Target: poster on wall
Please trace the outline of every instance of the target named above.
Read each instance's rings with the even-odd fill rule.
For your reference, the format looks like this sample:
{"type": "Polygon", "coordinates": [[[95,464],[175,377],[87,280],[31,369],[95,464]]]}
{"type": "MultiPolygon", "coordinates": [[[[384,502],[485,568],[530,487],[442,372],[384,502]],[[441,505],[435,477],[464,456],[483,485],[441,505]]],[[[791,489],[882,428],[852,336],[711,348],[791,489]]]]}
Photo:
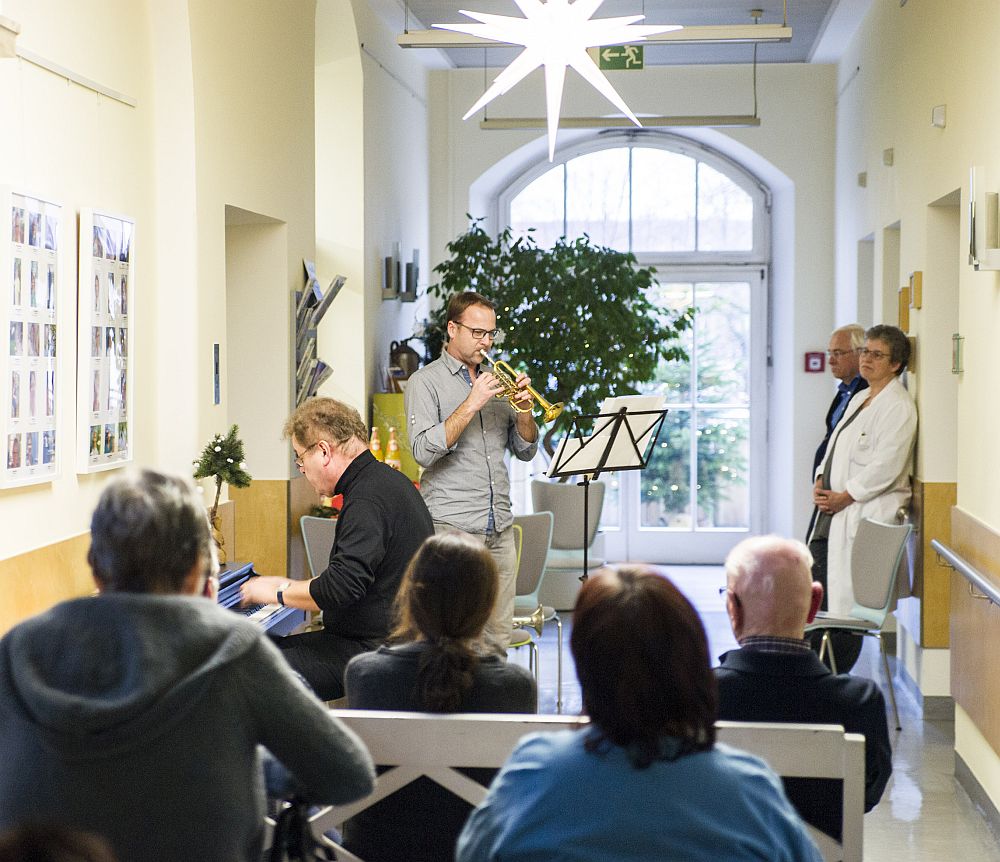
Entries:
{"type": "Polygon", "coordinates": [[[56,324],[60,289],[60,269],[58,262],[61,210],[60,205],[7,188],[0,188],[0,284],[4,285],[0,307],[0,322],[7,338],[0,368],[0,390],[2,397],[0,424],[3,453],[0,487],[11,487],[51,481],[58,474],[60,454],[56,441],[57,412],[62,386],[58,379],[57,354],[63,335],[56,324]]]}
{"type": "Polygon", "coordinates": [[[132,461],[132,406],[134,345],[132,337],[134,237],[134,220],[85,208],[80,215],[77,362],[77,473],[88,473],[115,468],[132,461]]]}

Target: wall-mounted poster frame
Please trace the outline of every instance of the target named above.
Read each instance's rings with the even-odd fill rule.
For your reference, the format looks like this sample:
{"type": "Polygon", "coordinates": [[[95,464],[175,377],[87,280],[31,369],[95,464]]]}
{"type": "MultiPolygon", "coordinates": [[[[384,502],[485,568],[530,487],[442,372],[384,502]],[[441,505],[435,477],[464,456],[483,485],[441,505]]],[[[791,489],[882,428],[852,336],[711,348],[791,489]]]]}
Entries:
{"type": "Polygon", "coordinates": [[[135,345],[133,339],[134,294],[135,222],[129,218],[92,209],[82,209],[80,213],[77,364],[77,473],[89,473],[116,468],[133,461],[132,432],[134,425],[133,402],[135,345]]]}
{"type": "Polygon", "coordinates": [[[65,333],[56,329],[61,280],[59,261],[62,206],[8,187],[0,187],[0,323],[6,338],[0,363],[0,436],[4,453],[0,466],[0,487],[4,488],[49,482],[58,475],[62,453],[57,448],[57,417],[59,404],[64,402],[62,381],[58,380],[57,347],[66,345],[65,333]]]}

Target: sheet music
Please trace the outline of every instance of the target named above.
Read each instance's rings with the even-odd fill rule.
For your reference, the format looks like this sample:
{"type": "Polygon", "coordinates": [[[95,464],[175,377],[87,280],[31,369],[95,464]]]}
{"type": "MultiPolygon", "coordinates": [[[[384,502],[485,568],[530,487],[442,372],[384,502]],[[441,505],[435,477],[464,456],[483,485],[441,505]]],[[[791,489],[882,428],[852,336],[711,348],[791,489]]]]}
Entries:
{"type": "MultiPolygon", "coordinates": [[[[614,438],[606,462],[620,469],[631,466],[640,466],[636,454],[636,448],[640,457],[645,455],[665,405],[665,398],[661,395],[614,396],[604,400],[600,409],[600,414],[616,414],[624,407],[627,411],[625,419],[628,429],[624,429],[614,438]],[[656,411],[649,415],[633,415],[648,411],[656,411]],[[637,441],[633,447],[632,436],[637,441]]],[[[551,472],[558,464],[562,469],[571,468],[582,473],[590,468],[596,470],[609,443],[615,423],[613,415],[595,421],[595,430],[590,436],[578,437],[569,434],[563,437],[558,446],[547,473],[551,477],[551,472]]]]}

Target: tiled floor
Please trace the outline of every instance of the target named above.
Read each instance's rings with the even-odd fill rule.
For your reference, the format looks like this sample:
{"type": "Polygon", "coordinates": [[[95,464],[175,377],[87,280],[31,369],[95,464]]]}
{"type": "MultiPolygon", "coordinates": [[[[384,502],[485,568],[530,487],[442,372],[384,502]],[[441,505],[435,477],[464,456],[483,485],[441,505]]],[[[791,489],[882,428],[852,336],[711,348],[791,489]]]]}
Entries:
{"type": "MultiPolygon", "coordinates": [[[[879,805],[865,817],[865,859],[874,862],[941,862],[948,859],[964,862],[1000,862],[1000,836],[994,835],[954,778],[953,723],[923,720],[914,698],[897,688],[898,703],[903,731],[894,732],[894,772],[879,805]]],[[[735,646],[718,588],[725,583],[721,567],[697,566],[666,567],[667,572],[698,609],[705,625],[711,655],[715,657],[735,646]]],[[[541,642],[539,712],[556,713],[556,627],[547,624],[541,642]]],[[[573,714],[581,712],[581,699],[569,649],[571,615],[564,612],[563,683],[563,713],[573,714]]],[[[875,641],[869,639],[853,672],[872,677],[885,686],[875,641]]],[[[526,654],[511,659],[526,663],[526,654]]]]}

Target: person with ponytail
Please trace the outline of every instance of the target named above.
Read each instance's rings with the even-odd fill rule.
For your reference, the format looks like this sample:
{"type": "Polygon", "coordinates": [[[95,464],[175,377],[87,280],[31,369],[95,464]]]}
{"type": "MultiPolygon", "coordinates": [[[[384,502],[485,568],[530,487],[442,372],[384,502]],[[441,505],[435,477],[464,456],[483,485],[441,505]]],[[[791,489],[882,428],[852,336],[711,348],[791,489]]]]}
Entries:
{"type": "MultiPolygon", "coordinates": [[[[484,644],[484,632],[498,592],[498,571],[492,556],[481,544],[458,532],[434,534],[421,545],[406,570],[396,600],[396,623],[386,647],[354,657],[347,667],[344,680],[350,708],[438,712],[535,713],[538,704],[534,678],[525,668],[505,662],[484,644]]],[[[368,862],[393,862],[404,859],[420,862],[452,862],[455,841],[472,807],[429,779],[421,777],[345,823],[345,847],[368,862]]],[[[469,769],[469,776],[487,784],[494,770],[469,769]]]]}

